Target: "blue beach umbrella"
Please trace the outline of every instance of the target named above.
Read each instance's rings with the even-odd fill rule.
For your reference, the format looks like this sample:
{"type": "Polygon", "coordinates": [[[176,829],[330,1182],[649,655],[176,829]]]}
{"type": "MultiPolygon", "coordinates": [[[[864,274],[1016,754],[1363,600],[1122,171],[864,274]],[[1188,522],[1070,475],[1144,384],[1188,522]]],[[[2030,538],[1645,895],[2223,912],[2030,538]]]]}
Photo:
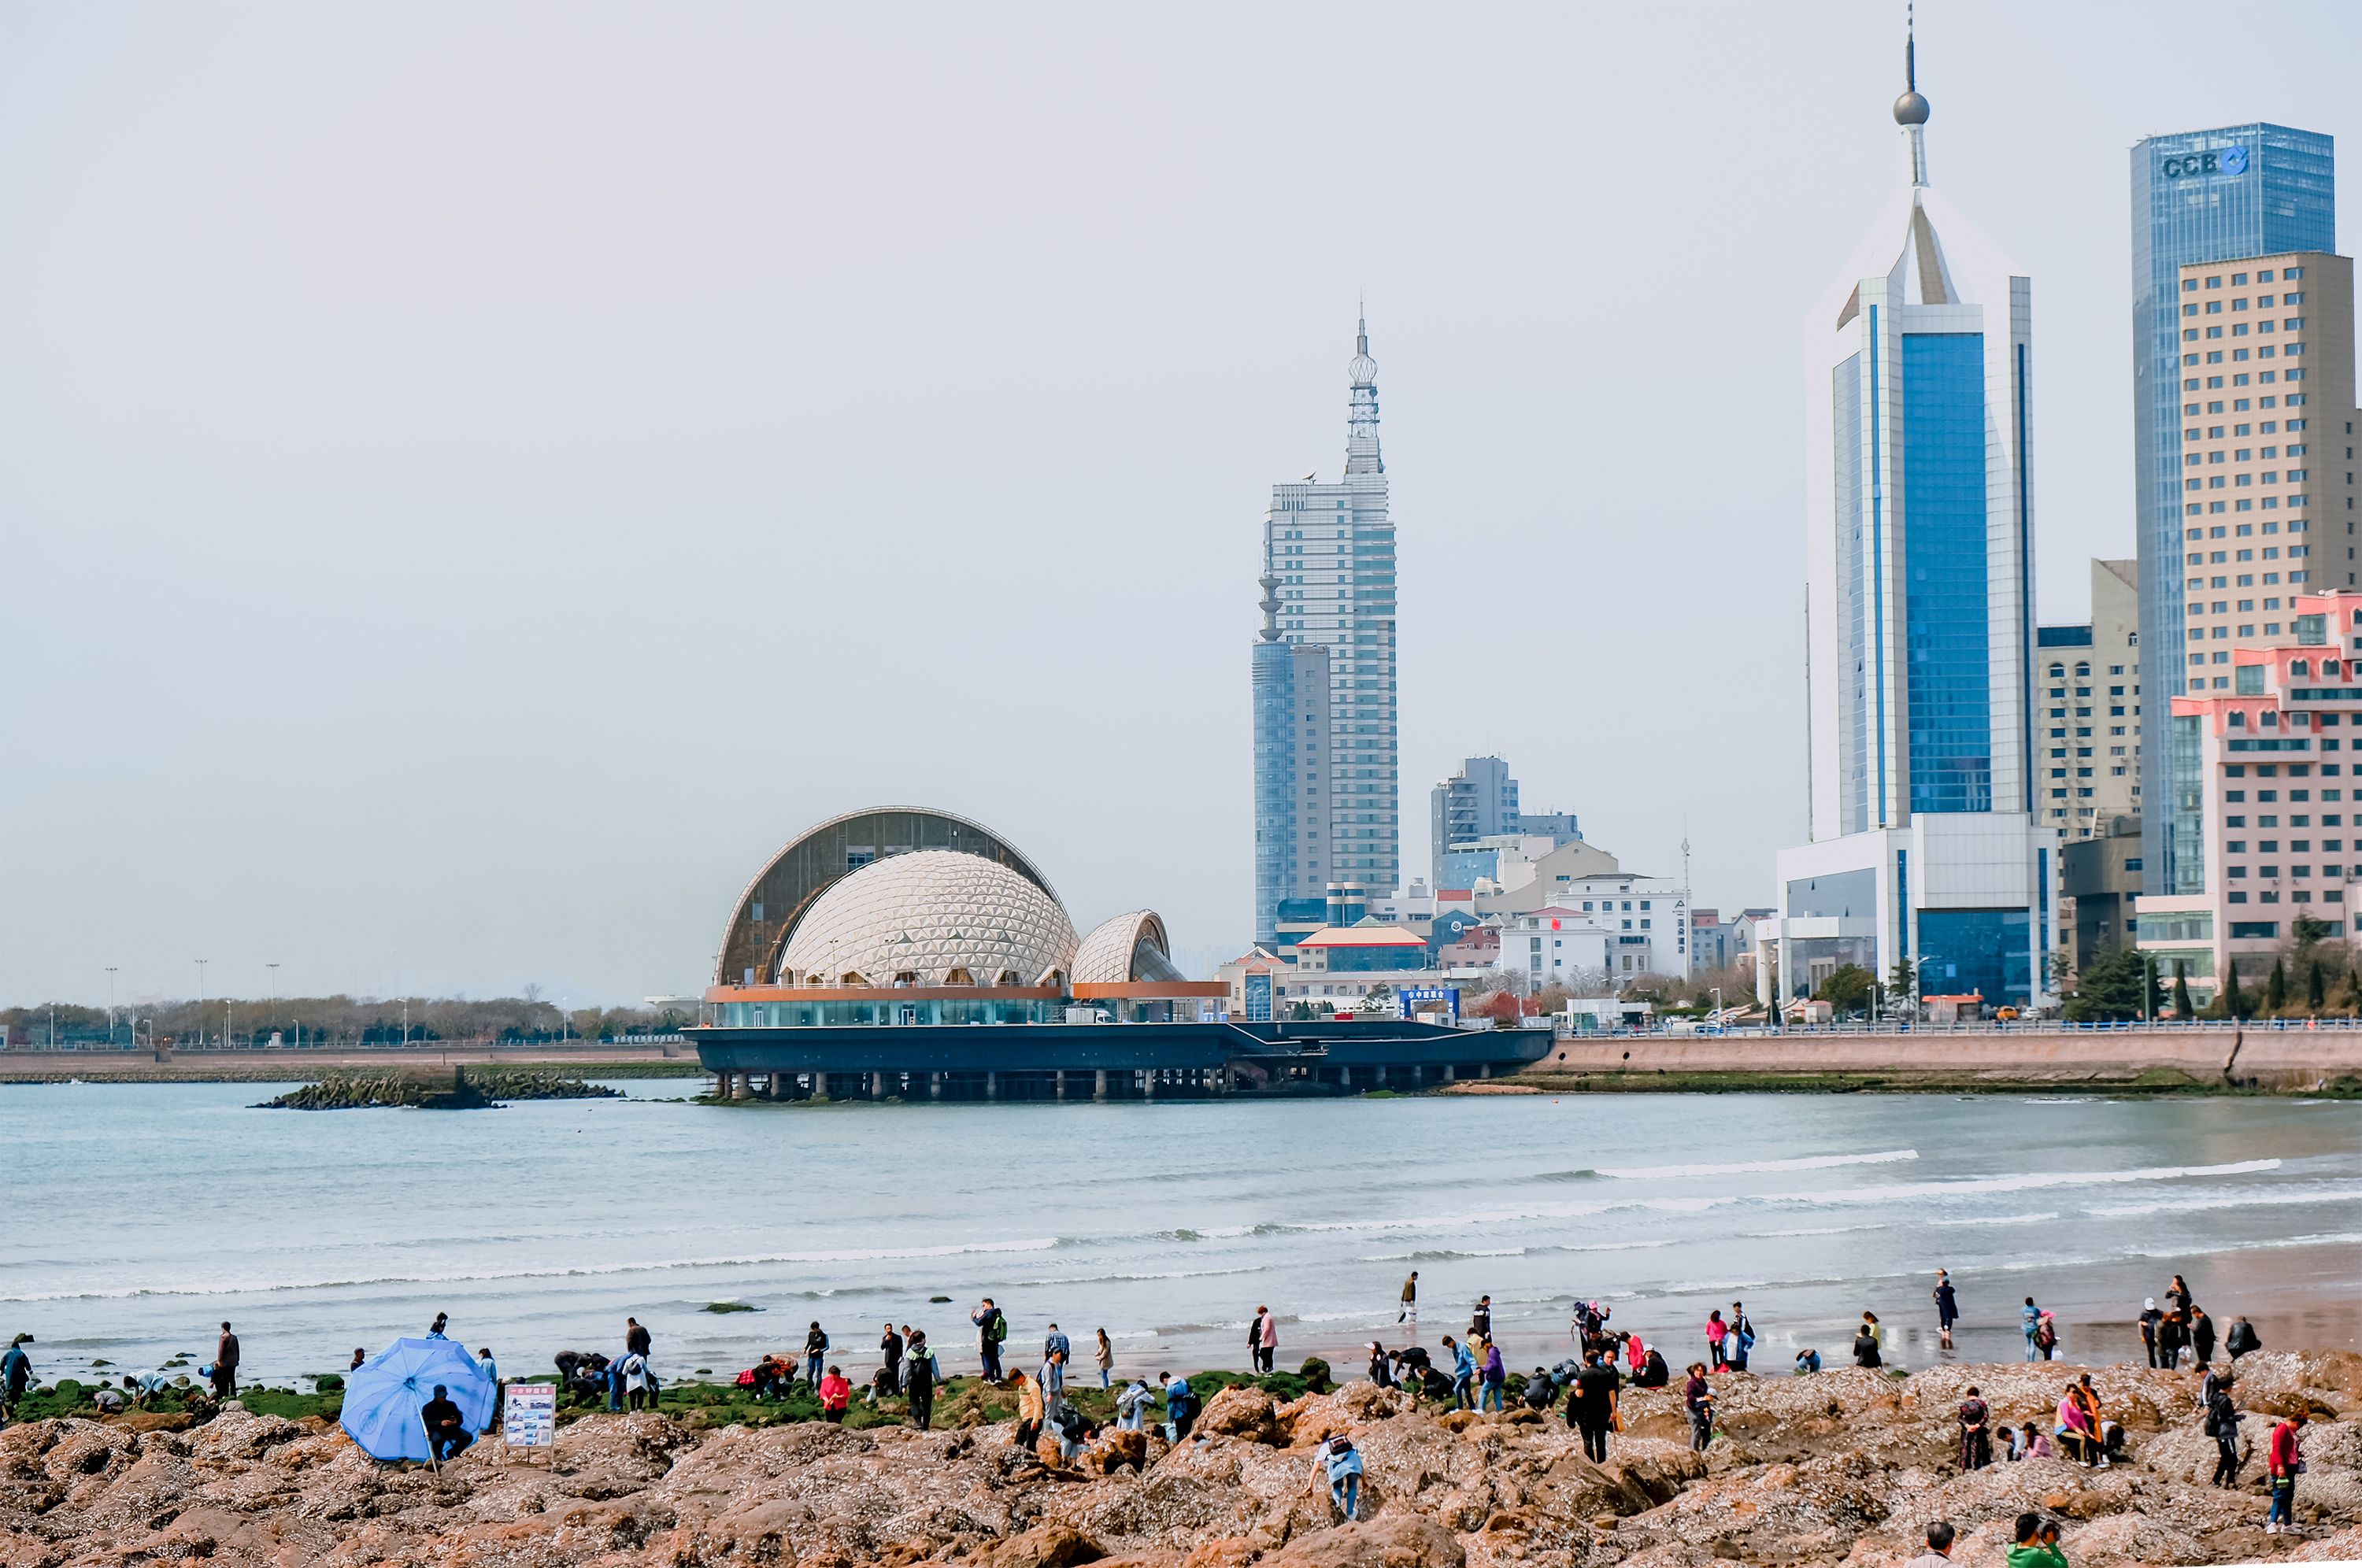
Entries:
{"type": "Polygon", "coordinates": [[[422,1412],[437,1385],[443,1385],[470,1433],[483,1430],[493,1413],[495,1386],[459,1342],[443,1338],[403,1338],[348,1374],[339,1424],[363,1451],[381,1461],[430,1458],[422,1412]]]}

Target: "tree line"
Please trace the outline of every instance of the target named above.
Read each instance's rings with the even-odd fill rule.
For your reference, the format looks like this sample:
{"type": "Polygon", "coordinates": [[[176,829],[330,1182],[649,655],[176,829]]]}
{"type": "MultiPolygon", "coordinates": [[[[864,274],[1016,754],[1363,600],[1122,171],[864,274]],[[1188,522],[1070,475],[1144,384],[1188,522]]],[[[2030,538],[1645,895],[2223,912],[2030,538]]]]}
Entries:
{"type": "Polygon", "coordinates": [[[274,1032],[287,1043],[326,1047],[429,1043],[550,1043],[568,1039],[602,1040],[634,1034],[669,1032],[696,1021],[693,1008],[590,1008],[565,1010],[539,998],[357,998],[341,995],[313,998],[181,999],[142,1003],[109,1010],[63,1002],[0,1009],[7,1045],[19,1049],[157,1043],[267,1044],[274,1032]]]}

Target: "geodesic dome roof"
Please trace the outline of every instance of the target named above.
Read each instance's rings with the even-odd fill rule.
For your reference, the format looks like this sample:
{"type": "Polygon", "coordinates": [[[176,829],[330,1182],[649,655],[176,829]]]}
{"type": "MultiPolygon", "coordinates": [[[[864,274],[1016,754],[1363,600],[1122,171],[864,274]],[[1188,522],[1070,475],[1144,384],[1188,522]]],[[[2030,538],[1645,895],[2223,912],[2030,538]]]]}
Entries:
{"type": "Polygon", "coordinates": [[[977,855],[945,850],[925,850],[887,856],[853,872],[826,889],[797,924],[782,955],[778,977],[784,983],[820,985],[1038,984],[1048,972],[1069,973],[1078,940],[1064,910],[1045,889],[1014,869],[977,855]]]}
{"type": "Polygon", "coordinates": [[[1099,924],[1083,938],[1074,956],[1071,977],[1077,984],[1170,980],[1181,977],[1169,957],[1169,943],[1162,920],[1153,911],[1141,910],[1120,915],[1099,924]]]}

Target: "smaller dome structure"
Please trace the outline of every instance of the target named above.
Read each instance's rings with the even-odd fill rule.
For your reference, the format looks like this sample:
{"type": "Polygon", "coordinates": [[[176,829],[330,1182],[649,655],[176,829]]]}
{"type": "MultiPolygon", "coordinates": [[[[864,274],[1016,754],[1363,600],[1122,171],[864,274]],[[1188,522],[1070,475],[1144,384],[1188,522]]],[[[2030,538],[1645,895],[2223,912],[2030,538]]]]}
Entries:
{"type": "Polygon", "coordinates": [[[1116,916],[1090,931],[1075,952],[1072,979],[1078,984],[1121,984],[1130,982],[1178,980],[1184,977],[1169,957],[1169,941],[1161,917],[1152,911],[1141,910],[1116,916]]]}
{"type": "Polygon", "coordinates": [[[1077,939],[1062,906],[1043,887],[1009,867],[973,854],[928,849],[888,856],[862,867],[827,888],[796,926],[780,958],[778,979],[788,985],[869,987],[1032,986],[1070,971],[1077,939]]]}
{"type": "Polygon", "coordinates": [[[1906,127],[1926,125],[1930,117],[1931,108],[1928,99],[1913,89],[1899,96],[1894,105],[1893,116],[1898,124],[1906,127]]]}

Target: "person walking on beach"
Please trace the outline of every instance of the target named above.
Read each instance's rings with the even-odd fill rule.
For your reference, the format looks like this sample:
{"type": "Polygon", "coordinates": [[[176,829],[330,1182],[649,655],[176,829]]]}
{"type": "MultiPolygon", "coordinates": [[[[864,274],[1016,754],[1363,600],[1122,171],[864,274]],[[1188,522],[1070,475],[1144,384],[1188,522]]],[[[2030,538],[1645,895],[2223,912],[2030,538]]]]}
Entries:
{"type": "Polygon", "coordinates": [[[2136,1321],[2144,1343],[2148,1367],[2158,1368],[2158,1331],[2166,1315],[2159,1309],[2154,1297],[2147,1297],[2136,1321]]]}
{"type": "Polygon", "coordinates": [[[2031,1363],[2041,1359],[2036,1341],[2042,1315],[2032,1296],[2026,1296],[2021,1312],[2022,1326],[2025,1342],[2025,1362],[2031,1363]]]}
{"type": "Polygon", "coordinates": [[[1702,1363],[1694,1362],[1690,1364],[1683,1392],[1684,1406],[1691,1423],[1693,1451],[1703,1453],[1711,1441],[1714,1395],[1707,1378],[1707,1367],[1702,1363]]]}
{"type": "Polygon", "coordinates": [[[1948,1270],[1939,1269],[1936,1285],[1932,1293],[1938,1317],[1940,1348],[1953,1349],[1952,1330],[1959,1317],[1956,1291],[1948,1277],[1948,1270]]]}
{"type": "Polygon", "coordinates": [[[1043,1354],[1045,1361],[1054,1354],[1062,1353],[1071,1357],[1071,1342],[1054,1320],[1046,1326],[1043,1354]]]}
{"type": "Polygon", "coordinates": [[[2208,1376],[2203,1431],[2217,1442],[2218,1459],[2211,1478],[2212,1485],[2235,1490],[2240,1459],[2238,1424],[2242,1418],[2229,1391],[2235,1380],[2233,1375],[2227,1372],[2208,1376]]]}
{"type": "Polygon", "coordinates": [[[2241,1356],[2262,1349],[2260,1338],[2250,1322],[2243,1314],[2235,1318],[2224,1342],[2226,1353],[2235,1364],[2241,1356]]]}
{"type": "Polygon", "coordinates": [[[2216,1331],[2211,1317],[2202,1309],[2193,1308],[2191,1314],[2190,1330],[2190,1342],[2195,1364],[2202,1368],[2211,1364],[2216,1342],[2216,1331]]]}
{"type": "Polygon", "coordinates": [[[1099,1386],[1104,1390],[1110,1388],[1113,1359],[1112,1345],[1107,1331],[1102,1327],[1096,1331],[1095,1359],[1099,1376],[1099,1386]]]}
{"type": "Polygon", "coordinates": [[[884,1386],[890,1390],[900,1387],[900,1372],[906,1341],[890,1320],[883,1324],[880,1344],[884,1386]]]}
{"type": "Polygon", "coordinates": [[[1257,1331],[1253,1346],[1255,1368],[1261,1373],[1269,1374],[1275,1370],[1277,1338],[1277,1324],[1275,1316],[1267,1306],[1258,1308],[1257,1331]]]}
{"type": "Polygon", "coordinates": [[[2266,1529],[2267,1534],[2280,1534],[2294,1529],[2293,1499],[2296,1475],[2301,1467],[2301,1433],[2308,1417],[2301,1408],[2284,1418],[2271,1429],[2267,1453],[2267,1475],[2271,1499],[2266,1529]]]}
{"type": "Polygon", "coordinates": [[[911,1423],[921,1430],[929,1430],[935,1386],[939,1377],[939,1369],[923,1331],[913,1331],[908,1338],[903,1364],[903,1386],[911,1423]]]}
{"type": "Polygon", "coordinates": [[[1576,1374],[1566,1408],[1567,1422],[1580,1430],[1586,1457],[1597,1463],[1605,1463],[1608,1454],[1608,1433],[1615,1424],[1620,1380],[1613,1366],[1595,1355],[1587,1358],[1584,1366],[1576,1374]]]}
{"type": "Polygon", "coordinates": [[[1725,1367],[1725,1342],[1728,1330],[1717,1308],[1710,1311],[1705,1329],[1710,1370],[1719,1371],[1725,1367]]]}
{"type": "Polygon", "coordinates": [[[830,1339],[816,1320],[810,1323],[804,1347],[804,1380],[816,1390],[823,1374],[823,1361],[830,1345],[830,1339]]]}
{"type": "Polygon", "coordinates": [[[1960,1430],[1959,1467],[1963,1473],[1987,1467],[1992,1463],[1989,1426],[1990,1411],[1977,1386],[1970,1386],[1958,1412],[1960,1430]]]}
{"type": "Polygon", "coordinates": [[[1407,1322],[1416,1330],[1418,1320],[1417,1291],[1418,1275],[1418,1270],[1411,1270],[1401,1289],[1400,1297],[1401,1309],[1398,1315],[1398,1324],[1407,1322]]]}
{"type": "Polygon", "coordinates": [[[1000,1346],[1007,1337],[1008,1324],[1006,1317],[988,1296],[970,1315],[971,1322],[977,1328],[978,1348],[983,1375],[988,1381],[1002,1381],[1000,1346]]]}
{"type": "Polygon", "coordinates": [[[1734,1300],[1725,1341],[1725,1362],[1728,1370],[1741,1372],[1748,1370],[1749,1359],[1756,1336],[1750,1320],[1746,1317],[1742,1303],[1734,1300]]]}
{"type": "Polygon", "coordinates": [[[1493,1339],[1492,1307],[1489,1294],[1481,1295],[1471,1315],[1470,1331],[1473,1336],[1489,1342],[1493,1339]]]}
{"type": "Polygon", "coordinates": [[[240,1359],[240,1344],[228,1320],[221,1322],[216,1352],[213,1366],[212,1386],[216,1399],[225,1402],[234,1397],[237,1369],[240,1359]]]}

